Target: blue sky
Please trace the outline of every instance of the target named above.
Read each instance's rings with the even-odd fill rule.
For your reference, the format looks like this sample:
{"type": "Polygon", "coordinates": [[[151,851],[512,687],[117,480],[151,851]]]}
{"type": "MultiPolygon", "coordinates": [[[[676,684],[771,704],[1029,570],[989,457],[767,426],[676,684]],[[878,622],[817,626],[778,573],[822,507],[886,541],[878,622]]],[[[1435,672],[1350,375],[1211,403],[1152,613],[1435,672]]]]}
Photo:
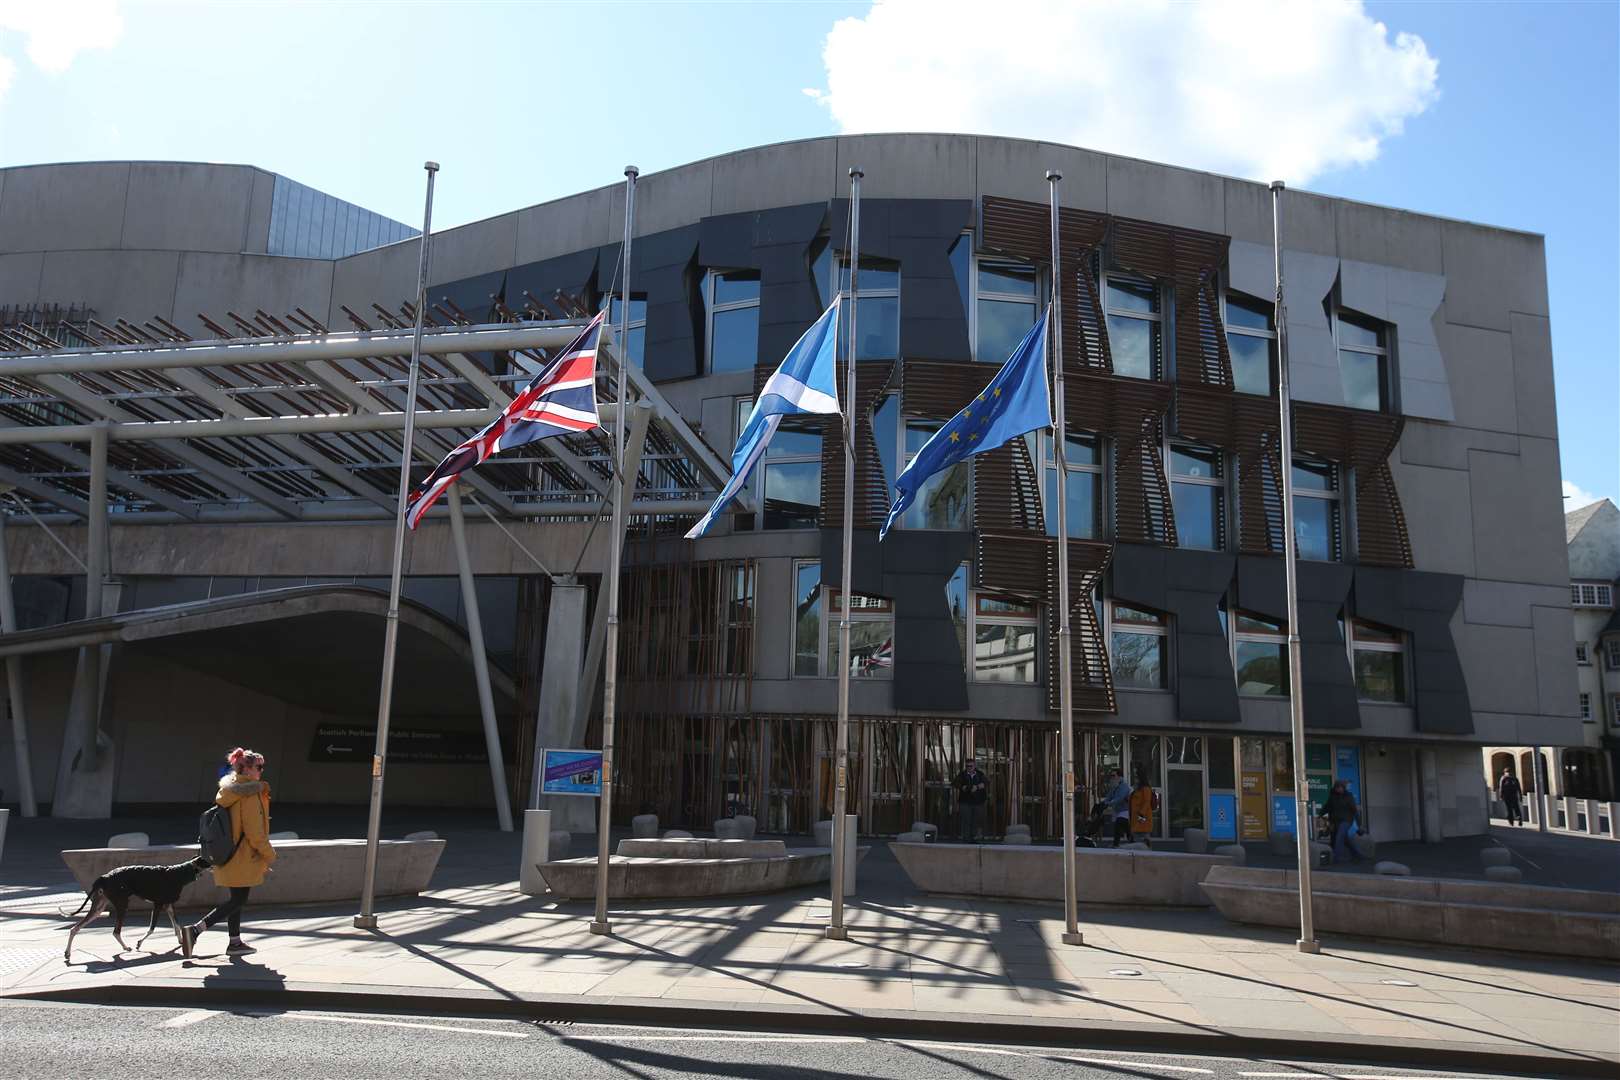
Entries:
{"type": "Polygon", "coordinates": [[[1620,5],[1391,3],[1278,7],[1261,17],[1203,4],[1196,26],[1156,3],[1060,5],[998,35],[974,31],[973,8],[931,4],[925,22],[863,3],[506,5],[42,3],[38,0],[0,0],[0,165],[67,160],[142,158],[253,163],[413,224],[420,223],[423,159],[441,161],[435,222],[450,226],[616,180],[627,162],[648,172],[741,147],[859,128],[960,129],[1042,137],[1262,178],[1275,167],[1309,190],[1546,234],[1564,480],[1584,494],[1620,496],[1620,318],[1620,103],[1620,5]],[[1125,92],[1088,114],[1051,103],[1093,98],[1086,72],[1125,92]],[[911,70],[866,62],[897,40],[922,56],[911,70]],[[1253,73],[1293,65],[1284,92],[1253,73]],[[941,54],[940,91],[919,91],[941,54]],[[1056,65],[1031,53],[1031,39],[1066,60],[1056,65]]]}

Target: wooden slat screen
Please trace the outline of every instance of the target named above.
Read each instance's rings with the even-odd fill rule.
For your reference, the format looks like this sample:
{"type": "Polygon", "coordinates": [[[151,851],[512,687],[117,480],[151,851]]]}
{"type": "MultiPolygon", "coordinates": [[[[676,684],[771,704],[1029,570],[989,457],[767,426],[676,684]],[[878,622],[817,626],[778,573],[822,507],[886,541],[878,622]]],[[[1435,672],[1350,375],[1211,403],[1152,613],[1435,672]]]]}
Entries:
{"type": "Polygon", "coordinates": [[[1174,298],[1177,383],[1187,385],[1232,386],[1230,359],[1219,312],[1214,275],[1225,262],[1230,239],[1226,236],[1126,218],[1114,218],[1109,248],[1113,262],[1121,268],[1171,283],[1174,298]]]}
{"type": "MultiPolygon", "coordinates": [[[[1072,643],[1072,703],[1076,712],[1112,713],[1117,710],[1107,646],[1093,601],[1112,555],[1112,546],[1108,543],[1072,540],[1069,544],[1069,565],[1072,643]]],[[[1044,606],[1048,662],[1047,674],[1048,708],[1053,711],[1059,710],[1060,665],[1058,653],[1059,635],[1056,598],[1058,594],[1057,549],[1055,541],[1047,541],[1047,593],[1053,600],[1044,606]]]]}
{"type": "Polygon", "coordinates": [[[1295,403],[1293,414],[1297,452],[1338,462],[1354,471],[1357,561],[1365,564],[1408,568],[1413,566],[1410,539],[1389,462],[1404,426],[1403,416],[1319,404],[1295,403]]]}

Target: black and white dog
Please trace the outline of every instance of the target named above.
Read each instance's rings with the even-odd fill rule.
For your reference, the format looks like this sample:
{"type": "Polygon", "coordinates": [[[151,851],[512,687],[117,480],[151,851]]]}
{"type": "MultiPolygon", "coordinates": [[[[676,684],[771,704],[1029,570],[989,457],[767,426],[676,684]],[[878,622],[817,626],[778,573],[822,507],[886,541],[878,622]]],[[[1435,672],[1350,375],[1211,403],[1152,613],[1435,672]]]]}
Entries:
{"type": "Polygon", "coordinates": [[[114,935],[122,951],[129,950],[120,936],[131,897],[141,897],[152,904],[152,914],[147,932],[138,942],[134,951],[138,951],[155,928],[159,913],[166,911],[178,939],[180,935],[173,908],[184,888],[193,882],[211,864],[204,858],[198,857],[183,863],[163,866],[131,865],[116,868],[97,878],[87,891],[86,900],[67,917],[74,917],[88,905],[90,909],[71,929],[64,953],[64,962],[70,962],[73,939],[81,929],[111,907],[115,916],[114,935]]]}

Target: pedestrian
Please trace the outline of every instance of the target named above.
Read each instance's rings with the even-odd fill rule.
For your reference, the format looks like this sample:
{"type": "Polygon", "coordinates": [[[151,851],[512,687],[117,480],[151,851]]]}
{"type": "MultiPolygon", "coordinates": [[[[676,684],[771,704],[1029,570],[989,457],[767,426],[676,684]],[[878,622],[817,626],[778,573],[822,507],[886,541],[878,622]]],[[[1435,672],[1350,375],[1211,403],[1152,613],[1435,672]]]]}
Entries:
{"type": "Polygon", "coordinates": [[[988,796],[987,776],[978,769],[976,760],[969,759],[961,773],[954,780],[958,798],[959,834],[962,842],[971,843],[978,840],[982,831],[983,810],[988,796]]]}
{"type": "Polygon", "coordinates": [[[1347,781],[1341,779],[1335,782],[1322,809],[1322,815],[1328,819],[1332,837],[1333,862],[1359,861],[1359,857],[1349,844],[1349,839],[1359,817],[1359,810],[1355,798],[1349,791],[1347,781]]]}
{"type": "Polygon", "coordinates": [[[1523,823],[1524,817],[1521,805],[1522,789],[1517,779],[1505,766],[1497,786],[1497,796],[1504,804],[1509,822],[1516,827],[1523,823]]]}
{"type": "Polygon", "coordinates": [[[1130,795],[1129,801],[1131,840],[1149,846],[1154,827],[1154,811],[1155,793],[1144,776],[1139,775],[1137,785],[1130,795]]]}
{"type": "Polygon", "coordinates": [[[277,855],[269,841],[269,821],[270,787],[263,779],[264,755],[238,746],[226,756],[231,772],[220,780],[215,803],[229,811],[232,834],[238,843],[235,852],[227,862],[212,869],[216,885],[229,889],[229,899],[215,908],[197,922],[180,929],[183,956],[189,958],[201,933],[223,919],[227,921],[230,938],[226,951],[228,955],[244,955],[257,951],[241,939],[241,915],[251,888],[261,884],[277,855]]]}
{"type": "Polygon", "coordinates": [[[1120,770],[1116,768],[1110,771],[1107,792],[1103,798],[1107,808],[1106,813],[1113,823],[1113,847],[1118,848],[1122,840],[1130,834],[1130,806],[1131,790],[1120,770]]]}

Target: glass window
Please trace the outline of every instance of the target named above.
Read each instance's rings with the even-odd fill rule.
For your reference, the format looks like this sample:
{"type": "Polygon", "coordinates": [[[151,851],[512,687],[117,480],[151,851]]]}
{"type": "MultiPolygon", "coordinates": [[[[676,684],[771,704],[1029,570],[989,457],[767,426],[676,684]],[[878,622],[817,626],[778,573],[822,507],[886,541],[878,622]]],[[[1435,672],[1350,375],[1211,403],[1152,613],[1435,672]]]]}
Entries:
{"type": "Polygon", "coordinates": [[[1162,378],[1162,318],[1159,287],[1152,282],[1109,275],[1105,288],[1107,329],[1115,374],[1151,380],[1162,378]]]}
{"type": "Polygon", "coordinates": [[[1607,608],[1612,606],[1612,587],[1608,584],[1586,583],[1571,583],[1571,606],[1584,607],[1600,607],[1607,608]]]}
{"type": "MultiPolygon", "coordinates": [[[[857,356],[860,361],[885,361],[899,359],[900,297],[900,265],[892,260],[864,257],[860,260],[859,301],[856,311],[857,356]]],[[[831,296],[832,259],[827,249],[818,249],[812,268],[824,296],[831,296]]],[[[850,287],[849,268],[841,263],[839,267],[840,290],[847,293],[850,287]]],[[[841,347],[845,338],[841,333],[841,347]]]]}
{"type": "Polygon", "coordinates": [[[1226,314],[1225,321],[1234,388],[1237,392],[1269,396],[1276,391],[1276,351],[1273,304],[1237,293],[1228,293],[1226,297],[1226,314]]]}
{"type": "Polygon", "coordinates": [[[1344,402],[1349,407],[1374,411],[1386,410],[1389,406],[1388,353],[1382,326],[1340,310],[1335,319],[1335,326],[1344,402]]]}
{"type": "Polygon", "coordinates": [[[873,411],[872,420],[873,433],[886,483],[889,499],[892,504],[895,491],[895,485],[900,469],[896,464],[900,435],[900,400],[898,394],[887,394],[877,404],[873,411]]]}
{"type": "Polygon", "coordinates": [[[1288,696],[1288,665],[1285,627],[1280,623],[1239,610],[1235,612],[1233,642],[1236,678],[1239,694],[1253,696],[1288,696]]]}
{"type": "Polygon", "coordinates": [[[1342,505],[1338,467],[1330,463],[1295,460],[1293,473],[1295,533],[1299,559],[1322,561],[1339,561],[1343,555],[1342,528],[1342,505]]]}
{"type": "MultiPolygon", "coordinates": [[[[917,496],[901,517],[900,527],[911,529],[962,530],[971,528],[972,486],[972,467],[970,461],[962,461],[929,477],[918,491],[917,496]]],[[[905,460],[908,465],[912,459],[943,425],[941,421],[908,419],[905,424],[905,460]]]]}
{"type": "Polygon", "coordinates": [[[1606,639],[1604,651],[1605,657],[1605,668],[1611,671],[1620,670],[1620,637],[1611,637],[1606,639]]]}
{"type": "Polygon", "coordinates": [[[819,562],[798,563],[795,568],[795,645],[794,676],[816,676],[820,674],[821,612],[819,562]]]}
{"type": "Polygon", "coordinates": [[[974,664],[973,678],[977,681],[1034,684],[1037,679],[1037,630],[1033,623],[1027,625],[981,622],[975,627],[974,664]]]}
{"type": "Polygon", "coordinates": [[[760,284],[757,270],[711,271],[705,275],[701,289],[708,321],[707,338],[709,353],[709,371],[714,372],[750,370],[758,363],[758,340],[760,284]]]}
{"type": "Polygon", "coordinates": [[[1169,449],[1172,499],[1178,535],[1178,546],[1211,550],[1224,550],[1226,534],[1226,502],[1224,456],[1219,449],[1173,445],[1169,449]]]}
{"type": "Polygon", "coordinates": [[[1587,666],[1591,663],[1588,646],[1586,642],[1577,642],[1575,646],[1576,662],[1580,665],[1587,666]]]}
{"type": "MultiPolygon", "coordinates": [[[[892,677],[894,621],[892,601],[885,598],[853,594],[850,610],[850,674],[852,678],[887,678],[892,677]]],[[[842,612],[838,590],[829,589],[830,603],[826,637],[827,675],[837,674],[840,662],[838,615],[842,612]]]]}
{"type": "MultiPolygon", "coordinates": [[[[642,367],[644,357],[645,345],[647,302],[643,299],[632,298],[629,307],[629,318],[626,351],[632,363],[642,367]]],[[[621,298],[615,294],[610,303],[609,320],[616,334],[621,326],[621,298]]]]}
{"type": "Polygon", "coordinates": [[[767,449],[764,467],[764,529],[806,529],[818,527],[821,496],[821,432],[811,427],[812,421],[785,421],[767,449]]]}
{"type": "Polygon", "coordinates": [[[1015,263],[979,261],[976,274],[975,341],[974,355],[977,360],[997,364],[1004,363],[1036,320],[1036,272],[1033,267],[1015,263]]]}
{"type": "Polygon", "coordinates": [[[1579,706],[1580,718],[1586,722],[1593,722],[1591,702],[1591,698],[1590,694],[1586,692],[1579,693],[1579,706]]]}
{"type": "Polygon", "coordinates": [[[1110,637],[1112,668],[1115,687],[1119,689],[1137,689],[1160,690],[1168,687],[1167,648],[1167,616],[1116,602],[1110,605],[1110,637]]]}
{"type": "MultiPolygon", "coordinates": [[[[1074,539],[1101,539],[1104,535],[1103,488],[1100,442],[1095,436],[1070,434],[1065,441],[1067,536],[1074,539]]],[[[1050,432],[1040,432],[1039,437],[1039,454],[1032,453],[1032,459],[1041,461],[1043,479],[1041,489],[1047,535],[1057,536],[1057,520],[1054,484],[1056,469],[1050,432]]]]}

